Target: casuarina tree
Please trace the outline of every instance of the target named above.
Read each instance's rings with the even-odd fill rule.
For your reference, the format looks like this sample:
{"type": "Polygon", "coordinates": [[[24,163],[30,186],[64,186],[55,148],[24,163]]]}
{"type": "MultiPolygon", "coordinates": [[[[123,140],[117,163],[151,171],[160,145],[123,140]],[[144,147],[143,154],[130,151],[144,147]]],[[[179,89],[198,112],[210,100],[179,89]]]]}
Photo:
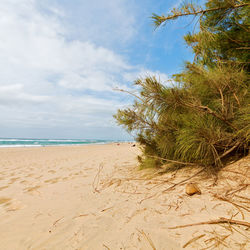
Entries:
{"type": "Polygon", "coordinates": [[[247,154],[249,149],[250,128],[249,85],[249,51],[250,47],[249,24],[249,1],[231,0],[208,0],[203,7],[188,3],[183,4],[180,8],[174,9],[167,16],[153,14],[152,18],[156,27],[164,26],[168,21],[178,18],[185,18],[185,16],[195,16],[199,23],[199,31],[187,34],[184,38],[188,46],[192,48],[194,55],[194,61],[186,63],[183,71],[172,76],[173,84],[163,84],[154,75],[135,80],[139,90],[137,94],[133,93],[135,100],[132,106],[118,111],[115,117],[118,123],[128,131],[136,135],[136,139],[141,145],[143,153],[139,158],[142,167],[156,167],[164,165],[170,168],[173,166],[200,165],[217,169],[225,164],[228,160],[236,159],[247,154]]]}

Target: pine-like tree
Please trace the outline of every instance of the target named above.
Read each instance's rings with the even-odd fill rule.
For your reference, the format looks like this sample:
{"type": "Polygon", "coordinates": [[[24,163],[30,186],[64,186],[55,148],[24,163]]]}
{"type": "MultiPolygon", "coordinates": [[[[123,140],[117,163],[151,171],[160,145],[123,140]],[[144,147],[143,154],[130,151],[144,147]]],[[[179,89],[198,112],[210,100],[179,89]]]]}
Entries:
{"type": "Polygon", "coordinates": [[[178,9],[173,9],[169,15],[163,16],[153,15],[154,24],[158,27],[171,20],[189,15],[193,15],[198,17],[200,27],[199,32],[192,34],[187,34],[184,38],[187,44],[192,47],[195,57],[194,62],[186,63],[185,69],[180,73],[173,76],[175,84],[171,87],[161,84],[154,76],[136,80],[135,84],[140,86],[140,90],[132,107],[124,110],[119,110],[115,116],[118,124],[122,125],[130,132],[134,131],[137,136],[136,140],[142,145],[143,155],[140,159],[142,167],[159,166],[168,163],[167,166],[176,165],[184,166],[193,164],[207,166],[220,167],[231,157],[235,158],[247,154],[249,149],[250,129],[249,86],[249,45],[250,41],[249,30],[249,5],[248,1],[232,0],[207,0],[204,9],[188,2],[178,9]]]}

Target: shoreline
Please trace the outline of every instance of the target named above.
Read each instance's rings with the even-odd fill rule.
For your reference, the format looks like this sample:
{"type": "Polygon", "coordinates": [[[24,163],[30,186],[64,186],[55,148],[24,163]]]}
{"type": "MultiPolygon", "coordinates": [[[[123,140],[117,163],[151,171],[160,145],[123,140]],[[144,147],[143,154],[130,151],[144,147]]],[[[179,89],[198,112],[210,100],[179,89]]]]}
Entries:
{"type": "Polygon", "coordinates": [[[100,145],[118,144],[132,144],[137,142],[133,141],[121,141],[123,142],[118,141],[116,142],[102,142],[94,143],[70,144],[64,144],[58,145],[60,144],[54,145],[0,145],[0,151],[3,148],[31,148],[48,147],[72,147],[83,146],[100,145]]]}

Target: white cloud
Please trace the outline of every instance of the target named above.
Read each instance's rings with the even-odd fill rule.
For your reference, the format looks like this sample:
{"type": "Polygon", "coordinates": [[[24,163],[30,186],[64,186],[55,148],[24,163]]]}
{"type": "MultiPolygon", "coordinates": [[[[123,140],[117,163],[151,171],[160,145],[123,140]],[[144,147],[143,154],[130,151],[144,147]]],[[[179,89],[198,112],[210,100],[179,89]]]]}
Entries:
{"type": "Polygon", "coordinates": [[[24,105],[37,104],[45,102],[49,100],[49,96],[35,95],[28,94],[23,91],[23,85],[19,84],[16,84],[12,85],[0,86],[0,105],[6,106],[4,105],[12,106],[19,105],[17,106],[24,105]]]}
{"type": "MultiPolygon", "coordinates": [[[[85,39],[69,39],[69,31],[63,24],[61,18],[67,14],[58,8],[51,6],[45,11],[40,9],[38,0],[0,0],[0,66],[1,70],[0,81],[0,117],[2,126],[9,126],[18,129],[22,127],[57,127],[63,131],[66,127],[83,126],[95,126],[100,127],[113,126],[112,115],[124,102],[120,102],[118,97],[111,100],[104,98],[103,90],[111,96],[112,88],[118,85],[124,87],[128,81],[134,80],[135,71],[141,71],[133,68],[122,56],[103,46],[97,45],[92,41],[95,37],[92,33],[97,31],[98,24],[94,23],[94,28],[89,33],[92,40],[85,39]]],[[[114,37],[122,37],[127,33],[127,40],[135,32],[133,27],[134,17],[128,13],[125,0],[105,1],[105,8],[110,8],[111,16],[103,15],[107,22],[112,22],[112,18],[127,18],[126,22],[122,22],[114,25],[122,25],[119,30],[116,26],[114,37]]],[[[98,1],[100,9],[104,8],[104,1],[98,1]]],[[[112,34],[103,32],[105,39],[112,34]]],[[[167,76],[159,73],[164,80],[167,76]]],[[[86,26],[89,21],[82,24],[86,26]]],[[[87,31],[89,26],[83,28],[87,31]]],[[[99,29],[103,28],[101,23],[99,29]]]]}
{"type": "MultiPolygon", "coordinates": [[[[80,34],[81,39],[93,41],[99,45],[109,45],[113,46],[122,43],[126,43],[135,37],[137,30],[136,16],[138,12],[137,5],[135,0],[110,0],[106,1],[100,0],[74,0],[73,4],[71,0],[67,3],[68,11],[67,9],[68,16],[66,17],[70,22],[72,24],[68,24],[70,29],[71,35],[79,37],[80,34]]],[[[47,0],[47,3],[51,4],[51,1],[60,5],[60,0],[47,0]]]]}

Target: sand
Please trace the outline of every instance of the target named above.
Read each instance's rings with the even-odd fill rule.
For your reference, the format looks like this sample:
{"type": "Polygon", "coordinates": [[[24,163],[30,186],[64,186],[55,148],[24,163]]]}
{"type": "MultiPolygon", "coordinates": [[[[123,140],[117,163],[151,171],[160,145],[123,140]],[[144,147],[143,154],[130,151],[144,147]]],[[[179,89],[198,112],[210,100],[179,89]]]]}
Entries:
{"type": "Polygon", "coordinates": [[[244,226],[224,224],[212,225],[202,225],[173,229],[169,227],[211,220],[223,217],[250,222],[249,189],[249,173],[250,159],[246,158],[229,166],[219,174],[218,186],[214,186],[214,178],[208,179],[203,172],[192,179],[201,189],[202,195],[188,196],[185,192],[185,186],[188,181],[175,185],[196,173],[198,169],[187,169],[160,175],[158,171],[150,169],[138,171],[136,157],[140,153],[139,149],[127,143],[118,144],[79,146],[26,148],[0,148],[0,249],[6,250],[25,249],[132,249],[184,249],[249,249],[249,230],[244,226]]]}

